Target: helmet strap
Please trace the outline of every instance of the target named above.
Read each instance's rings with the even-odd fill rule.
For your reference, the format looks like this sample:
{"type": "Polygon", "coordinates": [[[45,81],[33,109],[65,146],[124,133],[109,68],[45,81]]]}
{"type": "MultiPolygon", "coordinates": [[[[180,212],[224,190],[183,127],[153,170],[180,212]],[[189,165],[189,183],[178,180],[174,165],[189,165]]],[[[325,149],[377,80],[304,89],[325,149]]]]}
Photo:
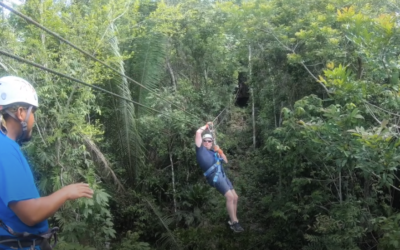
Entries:
{"type": "Polygon", "coordinates": [[[0,132],[4,134],[7,134],[7,130],[6,123],[3,117],[3,114],[0,113],[0,132]]]}
{"type": "Polygon", "coordinates": [[[17,117],[14,115],[16,114],[14,114],[10,111],[9,110],[5,110],[5,112],[13,118],[18,121],[17,117]]]}
{"type": "MultiPolygon", "coordinates": [[[[24,138],[26,134],[27,130],[27,121],[28,121],[32,110],[32,106],[29,106],[28,111],[27,109],[27,114],[24,120],[25,121],[21,121],[21,126],[22,130],[21,134],[17,137],[16,141],[20,144],[23,142],[24,142],[24,138]]],[[[17,117],[11,111],[7,110],[6,109],[7,114],[11,116],[13,118],[18,121],[17,117]]]]}

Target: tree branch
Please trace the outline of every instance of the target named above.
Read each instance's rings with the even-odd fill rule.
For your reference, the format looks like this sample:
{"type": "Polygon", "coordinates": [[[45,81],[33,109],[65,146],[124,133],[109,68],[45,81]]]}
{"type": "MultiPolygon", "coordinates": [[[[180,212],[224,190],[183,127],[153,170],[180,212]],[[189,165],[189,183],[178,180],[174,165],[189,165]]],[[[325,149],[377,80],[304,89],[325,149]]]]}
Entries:
{"type": "Polygon", "coordinates": [[[400,117],[400,115],[389,111],[382,108],[369,102],[365,100],[363,100],[363,102],[374,107],[383,111],[389,114],[400,117]]]}
{"type": "Polygon", "coordinates": [[[381,121],[378,120],[372,110],[365,104],[364,104],[367,109],[373,118],[380,124],[381,124],[381,121]]]}
{"type": "MultiPolygon", "coordinates": [[[[286,45],[281,41],[280,40],[273,32],[269,31],[268,31],[261,29],[263,31],[273,36],[278,43],[287,50],[293,53],[294,54],[296,54],[295,50],[298,46],[298,42],[295,46],[294,49],[292,49],[286,45]]],[[[305,62],[300,62],[300,63],[307,71],[312,77],[313,78],[321,85],[326,92],[327,92],[328,96],[330,96],[330,92],[329,91],[324,84],[320,82],[318,78],[314,75],[304,63],[305,62]]]]}
{"type": "Polygon", "coordinates": [[[304,63],[305,62],[301,62],[301,64],[314,79],[323,87],[326,92],[327,92],[328,96],[330,96],[330,92],[329,91],[323,83],[322,84],[320,80],[319,82],[319,80],[309,69],[304,63]]]}

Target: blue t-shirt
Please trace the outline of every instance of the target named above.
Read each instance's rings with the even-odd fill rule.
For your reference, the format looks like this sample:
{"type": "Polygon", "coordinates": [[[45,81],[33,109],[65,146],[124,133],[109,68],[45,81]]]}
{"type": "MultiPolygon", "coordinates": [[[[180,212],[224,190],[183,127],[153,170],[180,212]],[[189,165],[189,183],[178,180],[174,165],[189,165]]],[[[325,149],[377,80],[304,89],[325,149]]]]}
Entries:
{"type": "Polygon", "coordinates": [[[209,150],[202,145],[199,147],[196,146],[196,155],[197,161],[201,168],[203,172],[206,172],[211,166],[215,164],[217,160],[215,158],[215,151],[213,150],[209,150]]]}
{"type": "MultiPolygon", "coordinates": [[[[38,234],[46,232],[48,229],[48,222],[45,220],[33,226],[29,226],[23,223],[9,207],[10,202],[20,201],[39,198],[40,196],[34,181],[33,175],[26,159],[22,153],[19,146],[16,142],[9,138],[0,131],[0,218],[7,226],[20,233],[26,232],[34,234],[38,234]]],[[[0,227],[0,235],[9,235],[7,231],[0,227]]]]}

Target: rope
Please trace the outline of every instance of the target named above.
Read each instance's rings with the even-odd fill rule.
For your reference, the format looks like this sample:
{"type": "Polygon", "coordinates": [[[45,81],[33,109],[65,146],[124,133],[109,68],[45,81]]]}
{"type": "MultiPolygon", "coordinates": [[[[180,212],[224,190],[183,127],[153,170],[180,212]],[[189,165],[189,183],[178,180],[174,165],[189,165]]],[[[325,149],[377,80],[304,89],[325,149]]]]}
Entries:
{"type": "Polygon", "coordinates": [[[15,55],[9,53],[2,50],[0,50],[0,54],[1,54],[24,63],[35,67],[40,69],[62,77],[66,78],[70,80],[81,84],[91,88],[108,94],[121,99],[125,101],[130,102],[139,106],[147,109],[165,116],[172,118],[172,117],[165,114],[157,110],[150,107],[144,105],[138,102],[131,100],[119,95],[107,90],[97,86],[89,84],[73,77],[67,75],[51,69],[25,59],[15,55]]]}
{"type": "Polygon", "coordinates": [[[218,114],[214,120],[213,121],[213,125],[214,123],[217,119],[227,108],[225,107],[219,114],[219,116],[218,114]]]}
{"type": "Polygon", "coordinates": [[[78,51],[89,57],[91,59],[99,63],[107,68],[111,70],[120,76],[125,78],[143,88],[154,94],[160,99],[165,101],[172,105],[173,105],[185,113],[197,119],[201,119],[195,115],[192,114],[179,107],[179,106],[161,97],[158,93],[142,84],[129,77],[100,60],[90,54],[77,46],[73,44],[59,35],[38,23],[31,18],[27,16],[0,1],[0,5],[17,15],[19,16],[28,22],[34,25],[63,42],[72,47],[78,51]]]}
{"type": "MultiPolygon", "coordinates": [[[[219,123],[215,125],[214,124],[214,123],[217,119],[227,108],[226,106],[216,117],[213,121],[213,126],[211,130],[209,128],[209,130],[212,135],[214,139],[214,144],[217,145],[216,138],[216,127],[222,123],[222,121],[219,123]]],[[[237,99],[240,88],[238,88],[238,92],[237,90],[234,100],[234,103],[237,99]]],[[[229,108],[232,106],[232,103],[230,103],[229,108]]]]}
{"type": "MultiPolygon", "coordinates": [[[[214,123],[218,118],[227,108],[226,106],[216,117],[213,121],[213,125],[214,123]]],[[[237,90],[234,100],[234,102],[236,102],[240,88],[238,88],[238,92],[237,90]]],[[[214,125],[215,128],[222,123],[222,121],[216,125],[214,125]]],[[[232,103],[230,103],[229,108],[231,107],[232,103]]]]}
{"type": "Polygon", "coordinates": [[[209,131],[212,133],[212,134],[214,142],[214,145],[217,145],[217,140],[216,136],[215,127],[213,126],[212,130],[209,131]]]}

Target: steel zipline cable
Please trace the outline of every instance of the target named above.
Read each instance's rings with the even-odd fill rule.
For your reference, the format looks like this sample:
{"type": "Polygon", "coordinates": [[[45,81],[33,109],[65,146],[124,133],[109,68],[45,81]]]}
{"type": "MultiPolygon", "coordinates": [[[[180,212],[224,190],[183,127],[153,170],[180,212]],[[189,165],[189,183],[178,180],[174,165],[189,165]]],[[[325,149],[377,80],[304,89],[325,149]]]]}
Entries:
{"type": "Polygon", "coordinates": [[[99,63],[112,71],[120,76],[125,78],[139,86],[145,89],[154,94],[160,99],[165,101],[172,105],[173,105],[185,113],[199,120],[201,120],[200,118],[186,111],[182,108],[181,108],[177,105],[161,97],[158,93],[142,84],[129,77],[102,61],[70,42],[59,35],[40,24],[35,21],[31,18],[0,1],[0,6],[4,7],[5,8],[24,19],[25,20],[30,23],[41,29],[51,35],[55,37],[61,41],[72,47],[83,54],[87,56],[91,59],[99,63]]]}
{"type": "MultiPolygon", "coordinates": [[[[40,69],[70,80],[86,86],[99,91],[113,96],[128,102],[135,104],[139,106],[160,114],[162,115],[173,119],[174,118],[160,111],[147,106],[135,101],[129,99],[97,86],[93,85],[90,84],[83,81],[70,76],[48,68],[20,57],[7,52],[0,49],[0,54],[21,62],[35,67],[40,69]]],[[[188,120],[185,121],[188,122],[188,120]]],[[[192,125],[194,125],[193,122],[192,125]]]]}
{"type": "MultiPolygon", "coordinates": [[[[215,121],[219,118],[219,115],[220,117],[222,113],[228,109],[228,107],[225,107],[214,119],[213,121],[212,121],[214,125],[215,121]]],[[[234,98],[233,102],[236,102],[240,89],[239,87],[238,90],[235,95],[235,98],[234,98]]],[[[220,124],[222,121],[221,122],[215,125],[214,126],[215,130],[217,126],[220,125],[220,124]]],[[[229,109],[231,106],[230,104],[229,109]]]]}

